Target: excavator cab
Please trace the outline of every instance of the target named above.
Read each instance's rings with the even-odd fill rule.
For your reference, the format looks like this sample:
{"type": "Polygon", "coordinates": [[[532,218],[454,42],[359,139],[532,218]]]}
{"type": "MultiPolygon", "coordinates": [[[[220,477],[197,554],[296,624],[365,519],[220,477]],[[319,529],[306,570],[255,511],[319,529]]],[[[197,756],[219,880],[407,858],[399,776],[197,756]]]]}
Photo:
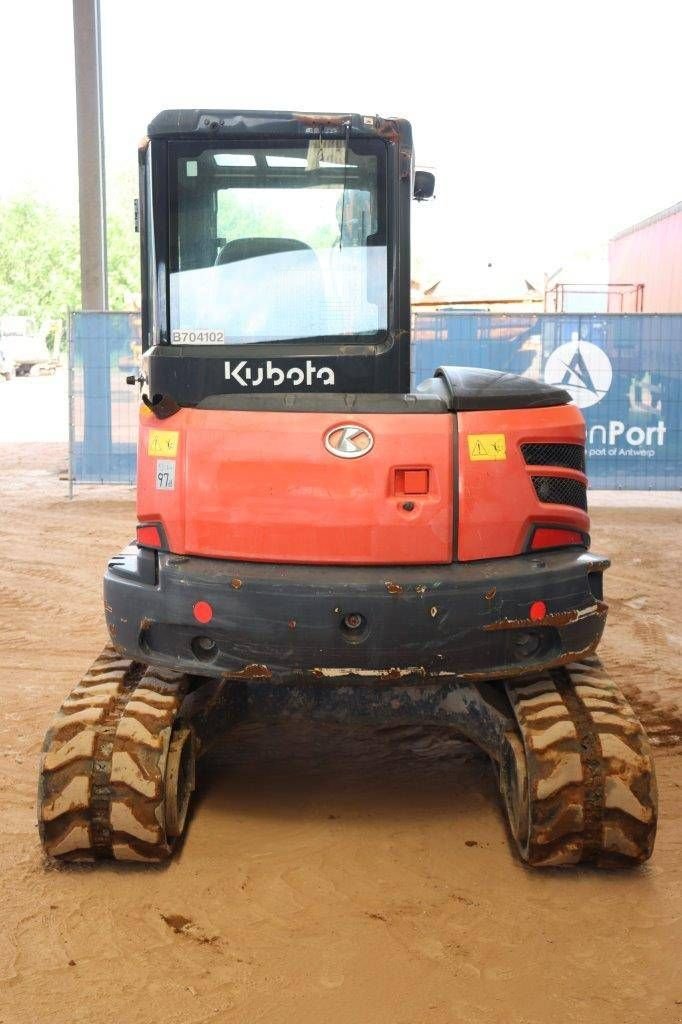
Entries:
{"type": "Polygon", "coordinates": [[[146,380],[152,393],[171,394],[181,405],[195,405],[210,395],[286,393],[400,394],[409,391],[409,207],[414,177],[409,124],[370,117],[246,112],[167,111],[155,118],[140,153],[143,274],[143,343],[148,354],[146,380]]]}
{"type": "Polygon", "coordinates": [[[456,366],[434,367],[432,376],[410,388],[410,205],[433,194],[433,175],[414,171],[411,126],[404,120],[362,115],[220,110],[172,110],[157,115],[140,150],[140,220],[143,288],[136,540],[111,559],[104,580],[105,615],[112,643],[67,702],[46,742],[41,788],[41,828],[46,849],[54,856],[157,860],[169,855],[184,826],[196,757],[225,723],[250,714],[304,714],[340,720],[446,722],[487,751],[494,762],[514,838],[523,858],[533,864],[618,863],[646,859],[653,841],[656,802],[644,733],[594,657],[606,620],[602,578],[609,561],[589,551],[583,418],[565,391],[522,376],[456,366]],[[76,812],[63,791],[73,785],[72,762],[80,766],[76,812]],[[75,730],[74,709],[85,709],[81,731],[75,730]],[[95,771],[97,799],[87,787],[95,771]]]}

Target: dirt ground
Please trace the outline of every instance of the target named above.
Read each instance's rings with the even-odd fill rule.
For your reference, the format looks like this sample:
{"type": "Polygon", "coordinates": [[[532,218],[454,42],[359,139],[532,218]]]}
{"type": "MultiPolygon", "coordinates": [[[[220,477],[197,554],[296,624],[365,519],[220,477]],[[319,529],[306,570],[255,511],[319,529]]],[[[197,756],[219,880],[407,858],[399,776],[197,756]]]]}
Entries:
{"type": "Polygon", "coordinates": [[[203,774],[187,841],[170,866],[51,866],[40,853],[34,819],[36,768],[42,737],[54,711],[106,641],[99,588],[106,559],[133,534],[133,495],[128,489],[81,490],[70,504],[57,472],[66,464],[63,445],[0,445],[0,989],[0,1024],[200,1024],[217,1021],[313,1024],[542,1024],[682,1021],[680,946],[682,939],[682,684],[678,670],[682,633],[677,596],[682,510],[667,507],[597,508],[593,511],[594,548],[613,557],[607,588],[611,608],[602,657],[647,722],[656,749],[662,817],[654,858],[642,869],[617,874],[582,870],[533,872],[522,867],[510,847],[487,762],[440,731],[284,728],[236,730],[222,748],[219,767],[203,774]]]}

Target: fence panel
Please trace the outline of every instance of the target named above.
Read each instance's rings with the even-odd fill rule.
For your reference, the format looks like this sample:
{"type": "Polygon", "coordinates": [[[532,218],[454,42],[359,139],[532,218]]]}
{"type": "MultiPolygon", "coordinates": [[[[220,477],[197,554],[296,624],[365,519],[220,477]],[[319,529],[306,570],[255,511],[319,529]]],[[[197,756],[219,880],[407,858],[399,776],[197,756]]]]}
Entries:
{"type": "Polygon", "coordinates": [[[442,364],[469,365],[515,372],[566,388],[581,409],[587,424],[587,464],[591,487],[599,488],[672,490],[682,488],[682,315],[622,314],[492,314],[446,311],[438,313],[417,313],[414,317],[412,351],[412,389],[442,364]]]}
{"type": "Polygon", "coordinates": [[[126,385],[125,376],[138,372],[140,350],[140,326],[139,313],[73,312],[70,319],[70,453],[71,475],[74,483],[114,483],[131,484],[135,483],[138,394],[137,389],[126,385]]]}

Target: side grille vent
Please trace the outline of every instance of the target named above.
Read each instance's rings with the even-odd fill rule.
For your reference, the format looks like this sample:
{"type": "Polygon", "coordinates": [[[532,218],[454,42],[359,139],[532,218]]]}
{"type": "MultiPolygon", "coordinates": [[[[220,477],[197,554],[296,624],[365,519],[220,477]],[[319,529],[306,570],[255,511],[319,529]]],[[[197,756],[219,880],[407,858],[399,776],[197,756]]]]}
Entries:
{"type": "Polygon", "coordinates": [[[581,472],[585,472],[585,451],[583,446],[578,444],[558,443],[527,443],[521,445],[522,454],[527,465],[554,466],[577,470],[581,472]]]}
{"type": "Polygon", "coordinates": [[[538,476],[531,477],[538,499],[543,503],[568,505],[587,511],[586,486],[577,480],[561,477],[538,476]]]}

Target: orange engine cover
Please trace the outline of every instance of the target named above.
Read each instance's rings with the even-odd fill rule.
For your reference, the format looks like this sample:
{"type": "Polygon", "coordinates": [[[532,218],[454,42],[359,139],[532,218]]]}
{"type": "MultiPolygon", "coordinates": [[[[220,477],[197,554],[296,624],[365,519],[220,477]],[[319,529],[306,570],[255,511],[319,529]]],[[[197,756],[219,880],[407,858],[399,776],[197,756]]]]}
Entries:
{"type": "Polygon", "coordinates": [[[522,454],[522,444],[533,442],[585,445],[585,425],[582,415],[574,404],[555,407],[464,412],[458,414],[458,560],[466,561],[515,555],[525,550],[531,528],[535,525],[552,525],[578,530],[586,534],[589,529],[589,516],[581,509],[567,505],[542,503],[538,498],[532,482],[533,476],[545,473],[587,484],[586,475],[577,470],[554,467],[548,469],[526,464],[522,454]]]}
{"type": "Polygon", "coordinates": [[[349,414],[289,411],[282,412],[182,409],[168,419],[158,420],[145,407],[141,409],[138,467],[138,521],[161,523],[171,552],[248,561],[332,564],[434,564],[453,561],[453,465],[455,448],[456,416],[447,413],[349,414]],[[372,448],[360,457],[344,458],[332,454],[324,445],[329,433],[344,425],[356,425],[371,433],[372,448]]]}

